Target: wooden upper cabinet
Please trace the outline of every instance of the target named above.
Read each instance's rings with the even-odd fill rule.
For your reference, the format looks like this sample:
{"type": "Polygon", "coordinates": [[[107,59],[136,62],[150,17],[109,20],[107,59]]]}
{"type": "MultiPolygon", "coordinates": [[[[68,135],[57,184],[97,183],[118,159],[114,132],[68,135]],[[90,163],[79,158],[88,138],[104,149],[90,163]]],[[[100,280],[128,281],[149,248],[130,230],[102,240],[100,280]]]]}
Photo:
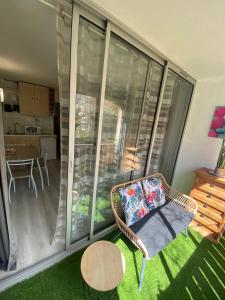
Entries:
{"type": "Polygon", "coordinates": [[[36,86],[36,116],[46,117],[49,116],[49,88],[48,88],[41,86],[36,86]]]}
{"type": "Polygon", "coordinates": [[[35,116],[38,117],[45,117],[49,116],[49,88],[42,86],[37,85],[23,82],[19,82],[19,97],[20,111],[22,114],[35,116]]]}
{"type": "Polygon", "coordinates": [[[30,115],[34,116],[35,114],[35,85],[23,82],[19,82],[19,100],[20,112],[27,115],[30,115]]]}

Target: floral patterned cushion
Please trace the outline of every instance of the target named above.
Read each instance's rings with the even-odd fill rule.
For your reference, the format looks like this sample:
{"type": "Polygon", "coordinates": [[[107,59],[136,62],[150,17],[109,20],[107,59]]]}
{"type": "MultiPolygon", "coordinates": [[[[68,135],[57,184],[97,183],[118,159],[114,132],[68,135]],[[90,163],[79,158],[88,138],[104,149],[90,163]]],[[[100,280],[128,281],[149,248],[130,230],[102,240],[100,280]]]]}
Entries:
{"type": "Polygon", "coordinates": [[[146,204],[145,197],[143,192],[141,182],[137,182],[125,188],[120,188],[118,191],[121,197],[122,203],[123,208],[125,213],[126,223],[129,226],[135,223],[143,217],[149,212],[149,210],[146,204]]]}
{"type": "Polygon", "coordinates": [[[165,195],[163,188],[162,182],[160,177],[151,177],[153,178],[143,180],[142,183],[146,198],[146,203],[150,211],[156,208],[161,205],[162,205],[166,202],[165,195]]]}

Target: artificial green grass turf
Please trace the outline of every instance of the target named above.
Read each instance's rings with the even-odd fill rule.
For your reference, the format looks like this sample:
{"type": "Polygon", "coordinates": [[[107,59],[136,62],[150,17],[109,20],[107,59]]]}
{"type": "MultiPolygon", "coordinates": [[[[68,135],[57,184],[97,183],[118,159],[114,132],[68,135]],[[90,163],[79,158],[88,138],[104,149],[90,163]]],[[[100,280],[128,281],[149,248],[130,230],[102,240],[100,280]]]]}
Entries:
{"type": "Polygon", "coordinates": [[[0,300],[23,299],[52,299],[56,300],[61,299],[126,299],[147,299],[169,299],[174,300],[179,299],[194,299],[198,300],[203,299],[211,300],[218,299],[225,299],[225,290],[224,286],[225,278],[224,264],[225,254],[225,238],[221,240],[220,244],[216,245],[204,239],[198,234],[191,230],[187,239],[182,233],[172,242],[158,255],[148,262],[146,266],[145,274],[142,291],[138,292],[138,284],[137,277],[140,273],[141,261],[142,256],[140,252],[135,250],[131,243],[122,235],[115,241],[116,245],[121,249],[125,256],[126,262],[126,272],[123,280],[117,289],[107,292],[97,292],[86,285],[82,278],[80,271],[80,262],[83,251],[77,252],[51,268],[15,286],[0,294],[0,300]],[[138,271],[135,269],[134,257],[136,257],[138,271]]]}

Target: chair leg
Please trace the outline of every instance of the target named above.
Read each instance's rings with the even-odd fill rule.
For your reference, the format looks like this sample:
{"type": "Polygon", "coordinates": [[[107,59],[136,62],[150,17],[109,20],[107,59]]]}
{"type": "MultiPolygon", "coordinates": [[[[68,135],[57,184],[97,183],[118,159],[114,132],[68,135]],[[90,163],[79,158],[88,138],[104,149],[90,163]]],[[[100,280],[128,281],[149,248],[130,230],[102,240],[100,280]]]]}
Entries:
{"type": "Polygon", "coordinates": [[[31,180],[34,188],[36,199],[37,197],[37,190],[35,182],[33,176],[31,176],[31,180]]]}
{"type": "Polygon", "coordinates": [[[9,203],[11,203],[11,190],[12,180],[10,180],[8,188],[8,191],[9,203]]]}
{"type": "Polygon", "coordinates": [[[188,239],[188,227],[185,228],[186,236],[188,239]]]}
{"type": "Polygon", "coordinates": [[[143,256],[142,261],[142,266],[140,275],[139,290],[140,292],[142,288],[143,278],[144,278],[144,274],[146,263],[146,257],[143,256]]]}
{"type": "Polygon", "coordinates": [[[31,185],[30,187],[31,183],[31,178],[29,176],[29,181],[28,184],[30,190],[31,185]]]}
{"type": "Polygon", "coordinates": [[[13,179],[13,183],[14,191],[15,193],[16,191],[15,179],[13,179]]]}
{"type": "Polygon", "coordinates": [[[45,169],[46,173],[47,181],[48,187],[50,185],[49,180],[48,167],[46,165],[45,169]]]}
{"type": "Polygon", "coordinates": [[[38,158],[36,159],[39,171],[39,173],[41,181],[42,190],[44,190],[43,176],[42,173],[40,165],[38,158]]]}
{"type": "Polygon", "coordinates": [[[30,178],[31,186],[34,191],[34,186],[31,176],[28,178],[30,178]]]}

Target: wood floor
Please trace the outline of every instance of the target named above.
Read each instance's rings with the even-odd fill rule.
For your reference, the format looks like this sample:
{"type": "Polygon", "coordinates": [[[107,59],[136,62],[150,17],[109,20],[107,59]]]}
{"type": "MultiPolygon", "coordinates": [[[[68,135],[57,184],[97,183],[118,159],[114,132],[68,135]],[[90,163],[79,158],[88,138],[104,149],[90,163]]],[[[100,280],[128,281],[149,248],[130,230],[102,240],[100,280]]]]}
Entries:
{"type": "MultiPolygon", "coordinates": [[[[24,179],[16,180],[16,194],[12,190],[11,195],[12,203],[10,207],[11,211],[12,224],[17,247],[17,271],[35,263],[64,249],[64,245],[56,244],[51,245],[56,224],[59,197],[60,177],[60,162],[56,160],[48,160],[50,186],[48,187],[46,183],[45,176],[44,178],[45,188],[42,192],[38,171],[34,171],[34,176],[37,187],[37,199],[33,190],[28,188],[28,180],[24,179]]],[[[8,275],[13,272],[4,272],[0,271],[0,279],[8,275]]]]}

